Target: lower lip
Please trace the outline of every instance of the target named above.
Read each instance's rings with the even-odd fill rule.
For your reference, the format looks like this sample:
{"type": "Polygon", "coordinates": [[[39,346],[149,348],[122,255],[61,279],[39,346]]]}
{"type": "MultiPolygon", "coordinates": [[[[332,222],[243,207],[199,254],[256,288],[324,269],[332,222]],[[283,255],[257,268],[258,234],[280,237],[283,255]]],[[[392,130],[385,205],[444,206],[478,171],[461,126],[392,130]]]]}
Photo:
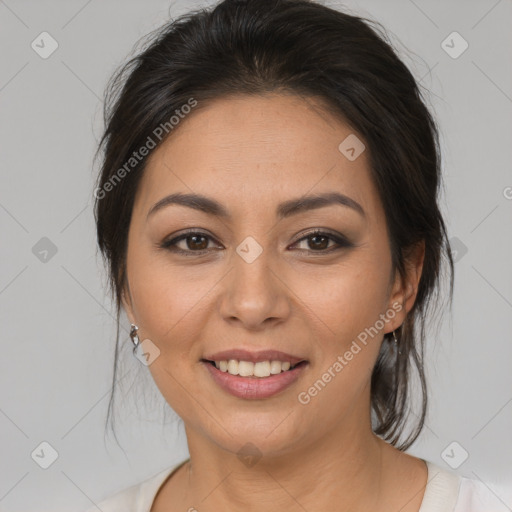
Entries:
{"type": "Polygon", "coordinates": [[[290,370],[266,377],[244,377],[232,375],[227,372],[223,372],[210,363],[202,361],[216,383],[227,392],[237,397],[247,399],[263,399],[271,397],[281,392],[295,382],[303,372],[307,365],[303,363],[290,370]]]}

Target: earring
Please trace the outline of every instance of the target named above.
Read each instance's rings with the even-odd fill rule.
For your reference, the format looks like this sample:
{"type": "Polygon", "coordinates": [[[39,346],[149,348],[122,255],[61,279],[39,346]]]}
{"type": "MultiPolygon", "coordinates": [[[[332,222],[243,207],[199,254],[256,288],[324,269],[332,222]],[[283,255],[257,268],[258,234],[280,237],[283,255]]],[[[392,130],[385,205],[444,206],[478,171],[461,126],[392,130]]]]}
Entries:
{"type": "Polygon", "coordinates": [[[135,324],[131,324],[130,334],[130,338],[131,338],[134,345],[133,351],[135,352],[140,342],[139,338],[137,334],[138,328],[135,324]]]}
{"type": "MultiPolygon", "coordinates": [[[[398,346],[398,340],[396,336],[395,331],[392,332],[393,336],[394,346],[396,349],[398,346]]],[[[399,349],[397,353],[401,355],[401,351],[399,349]]]]}

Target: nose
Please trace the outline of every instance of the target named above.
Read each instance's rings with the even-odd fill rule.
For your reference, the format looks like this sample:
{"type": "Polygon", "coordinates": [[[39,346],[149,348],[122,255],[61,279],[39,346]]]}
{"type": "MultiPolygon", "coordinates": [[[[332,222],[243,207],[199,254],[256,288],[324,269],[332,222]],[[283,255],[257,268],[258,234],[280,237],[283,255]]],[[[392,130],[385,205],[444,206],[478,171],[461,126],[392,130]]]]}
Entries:
{"type": "Polygon", "coordinates": [[[220,308],[221,315],[228,322],[241,324],[245,328],[251,330],[259,330],[267,328],[269,324],[278,324],[285,320],[290,314],[290,290],[287,286],[276,265],[272,263],[264,250],[254,261],[249,262],[235,253],[233,259],[233,267],[224,280],[224,287],[220,308]]]}

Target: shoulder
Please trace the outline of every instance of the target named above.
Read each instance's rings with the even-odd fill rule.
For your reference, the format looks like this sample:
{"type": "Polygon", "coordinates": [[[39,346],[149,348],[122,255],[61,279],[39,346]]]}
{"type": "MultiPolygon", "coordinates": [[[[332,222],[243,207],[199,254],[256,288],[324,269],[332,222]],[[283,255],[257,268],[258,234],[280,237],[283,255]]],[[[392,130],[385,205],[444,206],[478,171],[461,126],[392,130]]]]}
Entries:
{"type": "Polygon", "coordinates": [[[483,482],[478,480],[462,477],[458,499],[454,512],[510,512],[512,504],[512,495],[509,490],[509,496],[503,496],[500,493],[493,490],[483,482]]]}
{"type": "Polygon", "coordinates": [[[419,512],[455,512],[455,508],[459,494],[462,477],[450,471],[448,471],[429,461],[425,460],[428,471],[427,482],[422,503],[419,512]]]}
{"type": "Polygon", "coordinates": [[[461,476],[451,470],[447,470],[429,461],[425,461],[428,467],[428,480],[423,502],[419,512],[510,512],[510,508],[488,487],[480,481],[461,476]]]}
{"type": "Polygon", "coordinates": [[[98,512],[99,509],[103,512],[118,512],[121,510],[124,512],[149,512],[155,497],[159,489],[167,478],[186,461],[184,461],[171,467],[167,468],[136,484],[130,486],[122,490],[103,500],[84,512],[98,512]]]}
{"type": "Polygon", "coordinates": [[[120,510],[124,510],[127,512],[139,512],[140,508],[137,508],[137,502],[140,495],[143,482],[130,486],[105,499],[86,511],[87,512],[97,512],[99,508],[103,512],[112,512],[120,510]]]}

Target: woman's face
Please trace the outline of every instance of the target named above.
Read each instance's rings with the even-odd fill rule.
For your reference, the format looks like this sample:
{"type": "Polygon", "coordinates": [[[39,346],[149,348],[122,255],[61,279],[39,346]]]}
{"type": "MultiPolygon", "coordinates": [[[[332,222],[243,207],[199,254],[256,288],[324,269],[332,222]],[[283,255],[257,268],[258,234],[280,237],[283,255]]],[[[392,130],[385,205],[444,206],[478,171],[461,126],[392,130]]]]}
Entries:
{"type": "MultiPolygon", "coordinates": [[[[124,305],[131,321],[139,326],[139,340],[149,339],[161,352],[148,367],[163,396],[193,433],[235,454],[249,441],[264,455],[283,453],[318,441],[337,430],[347,436],[370,431],[370,378],[384,334],[400,326],[414,299],[391,273],[391,259],[384,211],[370,176],[368,155],[347,125],[319,108],[314,100],[291,95],[265,95],[220,99],[194,111],[177,126],[171,137],[151,154],[137,193],[130,227],[127,260],[128,289],[124,305]],[[235,359],[261,362],[257,371],[267,375],[270,367],[263,360],[286,360],[289,355],[303,362],[296,369],[267,377],[231,376],[204,360],[218,353],[245,349],[249,354],[230,354],[235,359]],[[149,214],[155,204],[172,194],[196,194],[217,205],[217,212],[170,202],[149,214]],[[339,194],[340,201],[312,203],[299,201],[326,194],[339,194]],[[187,229],[195,233],[165,248],[163,244],[182,235],[187,229]],[[284,354],[256,354],[270,349],[284,354]]],[[[239,368],[250,372],[251,364],[242,363],[239,368]]]]}

